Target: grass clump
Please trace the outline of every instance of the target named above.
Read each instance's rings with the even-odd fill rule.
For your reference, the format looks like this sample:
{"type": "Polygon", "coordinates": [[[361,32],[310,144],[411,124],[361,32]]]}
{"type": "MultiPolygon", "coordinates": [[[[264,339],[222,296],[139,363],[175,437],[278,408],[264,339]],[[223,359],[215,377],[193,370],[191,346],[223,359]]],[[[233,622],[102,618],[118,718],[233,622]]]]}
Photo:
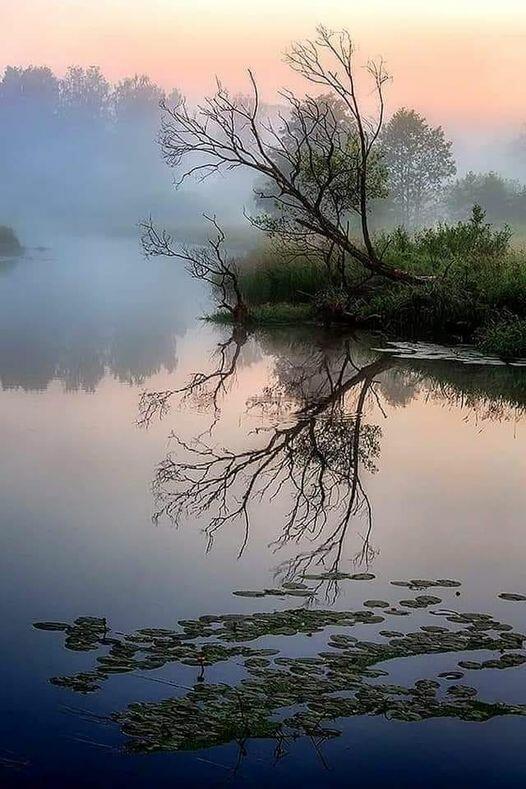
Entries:
{"type": "Polygon", "coordinates": [[[282,303],[299,304],[310,302],[318,291],[327,284],[327,272],[322,262],[297,253],[298,252],[286,245],[279,247],[272,243],[261,245],[245,256],[240,267],[240,282],[245,300],[251,306],[282,303]]]}
{"type": "Polygon", "coordinates": [[[522,357],[526,357],[526,318],[521,318],[514,316],[503,318],[487,325],[479,332],[477,345],[484,353],[495,354],[505,359],[514,359],[522,357]]]}
{"type": "MultiPolygon", "coordinates": [[[[249,307],[249,324],[256,325],[279,325],[288,324],[307,323],[315,321],[316,317],[315,310],[312,305],[305,303],[268,303],[249,307]]],[[[222,325],[232,323],[232,317],[231,313],[225,310],[220,310],[205,317],[207,321],[222,325]]]]}

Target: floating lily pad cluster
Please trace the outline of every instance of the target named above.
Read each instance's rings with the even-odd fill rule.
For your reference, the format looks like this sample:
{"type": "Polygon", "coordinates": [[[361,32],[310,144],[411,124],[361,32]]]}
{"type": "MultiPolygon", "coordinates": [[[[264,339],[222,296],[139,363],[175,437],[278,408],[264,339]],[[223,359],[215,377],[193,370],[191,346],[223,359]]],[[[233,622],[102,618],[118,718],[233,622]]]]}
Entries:
{"type": "MultiPolygon", "coordinates": [[[[465,614],[468,628],[458,631],[436,628],[405,634],[390,635],[385,643],[362,641],[348,634],[330,635],[328,649],[313,657],[276,657],[272,660],[249,658],[244,661],[249,677],[236,685],[197,685],[185,697],[168,699],[158,703],[134,704],[112,717],[131,739],[131,748],[141,751],[208,747],[233,740],[251,737],[301,736],[306,734],[337,735],[338,731],[326,726],[339,718],[367,714],[375,714],[406,721],[416,721],[432,717],[453,717],[473,721],[483,721],[502,714],[526,714],[526,706],[484,702],[477,699],[477,691],[468,685],[451,684],[440,697],[441,682],[433,679],[418,680],[413,687],[369,682],[387,675],[378,665],[391,659],[440,652],[464,652],[478,649],[503,650],[522,648],[523,635],[500,631],[498,622],[495,636],[472,627],[480,621],[476,615],[465,614]]],[[[508,666],[518,665],[520,655],[506,652],[499,660],[508,661],[508,666]]],[[[446,679],[459,679],[463,674],[453,671],[446,679]]]]}
{"type": "MultiPolygon", "coordinates": [[[[373,642],[350,634],[351,628],[383,622],[391,604],[381,600],[368,600],[362,610],[348,612],[302,609],[244,614],[205,615],[197,619],[179,621],[178,629],[144,628],[129,634],[111,634],[105,619],[81,617],[72,623],[36,622],[36,629],[64,632],[67,649],[104,650],[92,670],[67,677],[54,677],[51,683],[82,693],[95,692],[110,675],[160,668],[172,663],[198,668],[195,685],[185,694],[158,702],[133,703],[110,717],[129,738],[129,748],[142,752],[203,748],[246,738],[293,737],[309,734],[336,736],[338,728],[327,728],[339,718],[370,714],[411,722],[433,717],[453,717],[478,722],[503,714],[526,715],[526,705],[481,701],[475,688],[457,682],[470,670],[514,668],[526,663],[523,649],[526,637],[488,614],[435,609],[427,612],[445,620],[444,624],[422,624],[414,633],[382,628],[373,642]],[[432,678],[423,678],[408,687],[387,682],[386,661],[438,653],[460,653],[459,665],[432,678]],[[318,654],[304,657],[286,657],[283,638],[318,633],[326,629],[342,631],[328,634],[326,648],[318,654]],[[222,661],[242,663],[247,675],[237,685],[206,683],[206,667],[222,661]],[[278,636],[280,649],[249,646],[250,641],[278,636]],[[464,654],[488,649],[497,656],[483,661],[468,660],[464,654]]],[[[430,586],[455,586],[458,582],[431,581],[403,582],[421,590],[423,582],[430,586]]],[[[416,607],[428,607],[430,595],[427,599],[416,607]]],[[[412,607],[402,613],[410,617],[412,607]]]]}
{"type": "Polygon", "coordinates": [[[402,587],[406,587],[412,590],[421,590],[431,588],[456,588],[462,585],[460,581],[449,579],[440,579],[436,580],[424,579],[413,579],[409,580],[400,580],[390,581],[391,585],[402,587]]]}
{"type": "MultiPolygon", "coordinates": [[[[310,586],[303,581],[317,582],[362,581],[370,581],[375,579],[375,575],[371,573],[351,573],[340,571],[329,571],[325,572],[303,574],[301,582],[284,582],[279,588],[267,588],[260,590],[238,590],[233,592],[235,596],[258,598],[269,596],[286,597],[286,596],[312,598],[317,591],[315,587],[310,586]]],[[[414,579],[406,581],[391,581],[391,585],[405,587],[411,590],[422,590],[432,588],[456,588],[461,586],[461,582],[449,579],[428,580],[424,579],[414,579]]],[[[431,595],[422,595],[413,600],[404,600],[399,603],[408,607],[421,608],[440,603],[441,599],[431,595]]],[[[520,599],[518,595],[500,595],[506,599],[520,599]]],[[[388,608],[390,604],[386,602],[375,607],[388,608]]],[[[366,604],[372,605],[372,601],[366,604]]]]}
{"type": "MultiPolygon", "coordinates": [[[[235,596],[256,598],[268,596],[287,597],[285,596],[310,598],[315,595],[316,589],[301,581],[289,581],[276,588],[266,588],[262,590],[238,590],[233,592],[235,596]]],[[[303,575],[302,578],[307,581],[326,581],[331,582],[344,580],[363,581],[370,581],[376,577],[370,573],[351,573],[339,571],[326,571],[328,572],[312,573],[303,575]]]]}

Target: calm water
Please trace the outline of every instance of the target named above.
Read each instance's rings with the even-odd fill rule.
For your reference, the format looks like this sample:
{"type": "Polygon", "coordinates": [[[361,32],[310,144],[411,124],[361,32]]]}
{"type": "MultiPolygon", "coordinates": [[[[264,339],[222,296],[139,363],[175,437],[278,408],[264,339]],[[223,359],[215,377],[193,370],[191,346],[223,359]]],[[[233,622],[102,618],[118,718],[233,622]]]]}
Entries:
{"type": "MultiPolygon", "coordinates": [[[[248,675],[268,689],[275,666],[249,670],[241,654],[205,667],[167,659],[161,667],[109,672],[96,692],[85,694],[49,682],[50,678],[92,671],[113,646],[96,642],[94,650],[64,649],[64,633],[34,629],[33,622],[71,622],[81,616],[104,617],[114,639],[142,628],[178,628],[179,619],[303,609],[316,617],[325,611],[367,611],[385,621],[307,628],[296,634],[287,622],[281,634],[264,633],[249,646],[278,648],[281,656],[298,658],[327,653],[330,635],[347,633],[374,645],[390,641],[380,630],[410,633],[428,625],[459,629],[439,610],[484,613],[522,633],[526,625],[526,602],[499,599],[500,592],[526,594],[526,467],[525,438],[526,371],[395,359],[371,351],[377,341],[311,330],[284,329],[244,337],[199,321],[207,300],[172,263],[145,263],[133,242],[98,240],[61,241],[0,270],[0,424],[2,676],[1,690],[0,785],[102,787],[261,785],[330,787],[356,781],[372,786],[415,787],[513,787],[524,786],[526,719],[510,708],[526,704],[526,665],[458,669],[459,660],[481,661],[521,651],[520,642],[504,651],[432,648],[380,663],[389,674],[368,681],[412,688],[418,679],[438,680],[441,705],[417,699],[418,714],[391,714],[397,704],[367,704],[360,714],[328,716],[314,732],[283,725],[283,736],[253,737],[244,717],[245,735],[230,727],[217,744],[188,739],[184,747],[147,752],[143,740],[110,715],[126,711],[129,704],[182,697],[195,688],[224,682],[225,696],[248,675]],[[473,720],[473,702],[446,703],[452,681],[437,675],[454,670],[464,673],[457,684],[478,690],[485,720],[473,720]],[[454,579],[462,586],[410,588],[389,583],[409,579],[454,579]],[[441,599],[417,609],[399,604],[423,594],[441,599]],[[409,613],[404,617],[362,604],[373,599],[409,613]],[[232,594],[237,591],[282,590],[254,598],[232,594]],[[369,573],[371,580],[345,579],[344,574],[369,573]],[[197,387],[194,375],[199,372],[212,376],[197,387]]],[[[273,721],[296,713],[282,705],[268,713],[273,721]]]]}

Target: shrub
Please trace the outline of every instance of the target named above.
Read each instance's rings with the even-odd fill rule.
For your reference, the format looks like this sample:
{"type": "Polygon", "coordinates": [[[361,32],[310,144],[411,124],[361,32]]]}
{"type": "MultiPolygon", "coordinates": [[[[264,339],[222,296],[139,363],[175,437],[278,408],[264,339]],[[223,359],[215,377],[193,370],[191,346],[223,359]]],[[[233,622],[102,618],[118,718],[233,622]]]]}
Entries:
{"type": "Polygon", "coordinates": [[[22,247],[13,230],[9,227],[0,225],[0,256],[11,256],[20,255],[22,252],[22,247]]]}
{"type": "Polygon", "coordinates": [[[379,234],[377,241],[379,248],[386,248],[386,258],[394,265],[405,265],[411,269],[431,273],[444,272],[452,262],[461,260],[472,266],[476,261],[501,258],[509,252],[512,233],[509,227],[498,229],[485,222],[485,212],[475,204],[469,221],[460,221],[455,224],[439,223],[433,227],[410,234],[405,228],[398,228],[390,233],[379,234]]]}

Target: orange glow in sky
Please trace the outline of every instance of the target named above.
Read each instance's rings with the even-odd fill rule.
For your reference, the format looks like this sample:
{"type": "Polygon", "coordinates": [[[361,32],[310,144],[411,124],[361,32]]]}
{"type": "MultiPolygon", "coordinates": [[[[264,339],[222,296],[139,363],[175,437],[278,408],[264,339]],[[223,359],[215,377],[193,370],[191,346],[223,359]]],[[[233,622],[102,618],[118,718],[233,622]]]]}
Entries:
{"type": "Polygon", "coordinates": [[[489,127],[526,121],[526,1],[517,0],[370,0],[366,3],[344,0],[105,0],[0,0],[0,68],[8,64],[47,64],[60,74],[71,64],[99,64],[110,79],[116,80],[131,73],[145,72],[166,88],[177,86],[193,100],[212,90],[215,73],[235,91],[245,88],[244,71],[248,65],[256,72],[265,100],[275,101],[278,88],[285,84],[297,88],[299,83],[282,62],[281,55],[291,40],[311,35],[319,22],[331,27],[348,27],[358,45],[358,61],[382,54],[394,78],[388,100],[391,110],[405,103],[425,113],[431,120],[454,124],[483,124],[489,127]]]}

